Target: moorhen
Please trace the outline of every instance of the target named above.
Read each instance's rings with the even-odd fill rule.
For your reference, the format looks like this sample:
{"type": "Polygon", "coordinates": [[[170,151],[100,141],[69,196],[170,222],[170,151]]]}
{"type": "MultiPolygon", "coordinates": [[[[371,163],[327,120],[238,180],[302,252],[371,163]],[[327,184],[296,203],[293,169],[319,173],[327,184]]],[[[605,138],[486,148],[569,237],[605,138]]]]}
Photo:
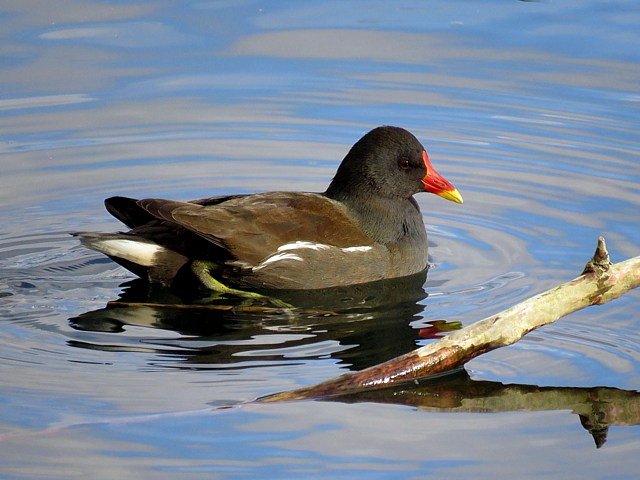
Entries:
{"type": "Polygon", "coordinates": [[[421,213],[413,195],[423,190],[462,204],[462,197],[455,188],[435,171],[424,148],[412,134],[401,128],[383,125],[367,133],[349,150],[325,193],[293,192],[275,192],[215,197],[187,202],[158,199],[107,198],[105,209],[131,229],[125,233],[74,233],[84,245],[105,254],[141,278],[166,285],[174,285],[187,275],[199,279],[204,286],[218,292],[247,293],[237,289],[316,289],[357,284],[412,275],[427,268],[427,234],[421,213]]]}

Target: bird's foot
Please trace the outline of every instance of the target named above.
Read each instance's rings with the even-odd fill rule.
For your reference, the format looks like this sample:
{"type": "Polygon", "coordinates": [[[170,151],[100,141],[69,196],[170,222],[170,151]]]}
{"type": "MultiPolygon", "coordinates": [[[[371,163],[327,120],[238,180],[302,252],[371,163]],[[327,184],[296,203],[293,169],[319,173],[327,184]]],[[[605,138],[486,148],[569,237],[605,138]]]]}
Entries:
{"type": "Polygon", "coordinates": [[[278,308],[293,309],[293,306],[279,299],[257,293],[238,289],[227,286],[212,276],[211,271],[217,269],[218,265],[214,262],[203,260],[196,260],[192,262],[191,268],[193,273],[200,281],[204,287],[220,295],[232,295],[252,300],[256,300],[268,303],[278,308]]]}

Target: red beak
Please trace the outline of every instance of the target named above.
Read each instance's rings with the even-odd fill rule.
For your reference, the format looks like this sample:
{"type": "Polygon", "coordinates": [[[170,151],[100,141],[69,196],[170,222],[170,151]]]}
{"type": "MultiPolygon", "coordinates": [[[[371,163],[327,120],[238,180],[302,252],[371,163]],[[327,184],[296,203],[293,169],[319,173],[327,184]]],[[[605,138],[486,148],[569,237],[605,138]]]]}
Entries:
{"type": "Polygon", "coordinates": [[[426,151],[423,151],[423,159],[426,169],[426,174],[422,181],[425,187],[425,191],[433,193],[446,199],[458,203],[463,203],[463,198],[454,186],[441,176],[432,166],[426,151]]]}

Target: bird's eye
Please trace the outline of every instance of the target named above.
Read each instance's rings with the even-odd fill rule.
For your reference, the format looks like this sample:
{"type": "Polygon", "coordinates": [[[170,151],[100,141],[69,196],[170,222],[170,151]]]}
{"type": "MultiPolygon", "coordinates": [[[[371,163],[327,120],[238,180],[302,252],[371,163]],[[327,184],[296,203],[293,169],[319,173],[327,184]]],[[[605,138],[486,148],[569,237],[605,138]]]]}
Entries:
{"type": "Polygon", "coordinates": [[[406,158],[400,158],[398,161],[398,165],[400,169],[407,170],[410,166],[409,160],[406,158]]]}

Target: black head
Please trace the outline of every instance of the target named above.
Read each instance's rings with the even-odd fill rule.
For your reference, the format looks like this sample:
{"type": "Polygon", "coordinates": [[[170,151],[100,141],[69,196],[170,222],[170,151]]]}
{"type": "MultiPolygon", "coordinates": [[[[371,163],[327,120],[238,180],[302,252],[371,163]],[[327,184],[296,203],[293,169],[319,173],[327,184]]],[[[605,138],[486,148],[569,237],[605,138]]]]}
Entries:
{"type": "Polygon", "coordinates": [[[390,126],[383,126],[371,130],[352,147],[340,165],[326,193],[329,197],[342,200],[352,197],[359,197],[372,195],[392,199],[407,199],[418,192],[429,191],[455,201],[461,201],[461,198],[455,189],[432,168],[428,157],[424,148],[414,135],[402,128],[390,126]]]}

